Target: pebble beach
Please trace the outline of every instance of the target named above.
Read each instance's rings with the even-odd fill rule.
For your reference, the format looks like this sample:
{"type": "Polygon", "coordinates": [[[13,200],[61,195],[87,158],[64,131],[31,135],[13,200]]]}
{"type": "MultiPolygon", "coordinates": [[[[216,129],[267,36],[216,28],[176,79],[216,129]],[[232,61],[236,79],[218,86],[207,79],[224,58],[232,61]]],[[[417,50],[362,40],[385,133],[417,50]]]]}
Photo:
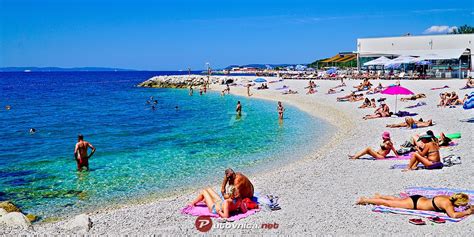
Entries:
{"type": "MultiPolygon", "coordinates": [[[[257,192],[278,195],[281,210],[275,211],[262,210],[256,214],[234,223],[250,224],[277,223],[279,228],[269,229],[211,229],[210,234],[268,234],[301,235],[306,234],[347,235],[428,235],[470,236],[474,234],[472,215],[459,223],[433,224],[429,223],[424,226],[415,226],[408,222],[409,216],[371,212],[372,206],[359,206],[354,204],[359,196],[370,196],[376,193],[395,195],[410,187],[452,188],[457,189],[474,190],[473,135],[474,124],[464,121],[473,117],[472,110],[464,110],[461,105],[454,108],[438,108],[439,92],[455,92],[462,97],[473,90],[458,90],[465,85],[465,80],[402,80],[401,85],[416,93],[425,93],[427,98],[415,101],[401,102],[398,97],[397,108],[419,114],[414,118],[433,119],[435,126],[413,130],[402,128],[385,128],[386,124],[403,122],[403,118],[394,117],[369,120],[361,119],[364,115],[373,113],[373,109],[358,109],[362,102],[336,102],[336,97],[347,95],[361,80],[345,80],[345,91],[334,94],[327,94],[328,89],[340,84],[339,80],[316,80],[317,93],[306,95],[308,80],[285,80],[275,83],[268,83],[269,90],[257,90],[252,86],[250,98],[275,101],[275,119],[277,119],[276,101],[281,101],[285,105],[291,105],[313,116],[324,120],[336,128],[333,133],[326,135],[324,146],[314,145],[311,152],[307,154],[298,154],[305,158],[265,171],[248,175],[257,192]],[[384,160],[380,161],[360,160],[349,160],[348,156],[368,146],[376,149],[381,140],[381,134],[385,131],[389,132],[397,148],[412,135],[426,132],[431,129],[437,134],[462,132],[462,138],[458,140],[458,145],[440,150],[442,157],[451,154],[462,157],[462,164],[437,170],[425,170],[402,172],[398,169],[390,169],[391,165],[405,163],[409,161],[384,160]],[[277,88],[284,85],[300,93],[284,95],[277,88]],[[424,101],[427,105],[409,109],[405,107],[424,101]],[[450,88],[435,90],[429,89],[446,85],[450,88]]],[[[181,214],[180,210],[196,196],[202,187],[196,187],[183,193],[171,193],[164,197],[136,204],[103,209],[87,214],[94,225],[86,234],[96,235],[103,234],[115,235],[119,234],[148,235],[155,234],[178,235],[192,235],[200,233],[196,230],[195,223],[196,217],[181,214]]],[[[78,232],[64,229],[63,226],[72,220],[64,220],[59,222],[33,224],[32,228],[23,230],[1,227],[0,234],[74,234],[78,232]]],[[[247,89],[239,85],[239,81],[252,80],[257,77],[235,77],[237,86],[231,86],[230,95],[247,96],[247,89]]],[[[376,98],[385,97],[388,105],[394,110],[395,96],[375,94],[367,98],[376,98]]],[[[220,93],[226,86],[211,83],[210,89],[220,93]]],[[[394,80],[372,80],[373,85],[380,82],[385,86],[393,84],[394,80]]],[[[220,183],[222,177],[215,177],[215,189],[220,183]]],[[[270,81],[276,78],[265,78],[270,81]]]]}

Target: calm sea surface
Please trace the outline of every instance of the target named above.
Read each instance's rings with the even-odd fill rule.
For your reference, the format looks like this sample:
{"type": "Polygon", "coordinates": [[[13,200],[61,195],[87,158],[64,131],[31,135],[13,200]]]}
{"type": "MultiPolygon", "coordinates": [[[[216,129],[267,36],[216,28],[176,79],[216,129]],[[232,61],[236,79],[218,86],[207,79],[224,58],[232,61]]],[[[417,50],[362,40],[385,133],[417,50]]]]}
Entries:
{"type": "Polygon", "coordinates": [[[89,210],[114,203],[124,203],[133,199],[164,194],[197,185],[218,184],[225,168],[232,167],[236,170],[247,172],[263,171],[277,164],[287,162],[312,149],[307,144],[317,144],[315,139],[324,136],[331,128],[327,125],[293,107],[287,106],[283,125],[278,122],[275,102],[232,96],[222,97],[217,93],[189,96],[187,90],[138,88],[134,85],[155,75],[166,74],[179,74],[179,72],[50,72],[15,73],[0,73],[0,170],[0,200],[10,200],[19,205],[23,210],[43,217],[62,216],[89,210]],[[90,159],[91,172],[77,173],[73,153],[78,133],[84,134],[85,138],[97,148],[96,154],[90,159]],[[237,120],[234,111],[237,100],[242,101],[244,116],[237,120]],[[158,102],[155,111],[146,102],[152,95],[158,102]],[[38,131],[34,134],[29,133],[30,127],[38,131]],[[12,110],[6,110],[5,105],[10,105],[12,110]]]}

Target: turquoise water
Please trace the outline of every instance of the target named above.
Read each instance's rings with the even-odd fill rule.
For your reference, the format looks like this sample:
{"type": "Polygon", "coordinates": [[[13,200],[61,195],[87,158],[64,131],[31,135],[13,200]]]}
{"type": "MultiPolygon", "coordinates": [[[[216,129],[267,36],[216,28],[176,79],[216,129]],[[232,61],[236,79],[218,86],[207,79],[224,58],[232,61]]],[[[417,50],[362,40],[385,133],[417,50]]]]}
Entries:
{"type": "Polygon", "coordinates": [[[285,120],[282,124],[278,122],[275,102],[264,101],[232,96],[221,96],[217,93],[189,96],[187,90],[136,88],[136,84],[160,72],[68,72],[64,73],[0,73],[1,98],[0,127],[0,138],[3,142],[0,151],[0,200],[12,200],[27,212],[33,213],[42,217],[63,216],[152,195],[158,195],[196,185],[218,184],[225,168],[229,167],[246,172],[260,171],[279,163],[298,158],[298,154],[314,148],[305,146],[308,142],[322,136],[329,128],[320,121],[290,106],[286,106],[285,120]],[[84,134],[85,138],[98,149],[90,161],[91,171],[78,173],[73,155],[74,146],[79,133],[84,134]],[[237,119],[234,112],[237,99],[242,102],[244,115],[241,119],[237,119]],[[151,96],[158,100],[157,109],[153,111],[146,101],[151,96]],[[33,126],[38,132],[32,135],[27,132],[33,126]],[[5,110],[4,105],[11,105],[11,110],[5,110]]]}

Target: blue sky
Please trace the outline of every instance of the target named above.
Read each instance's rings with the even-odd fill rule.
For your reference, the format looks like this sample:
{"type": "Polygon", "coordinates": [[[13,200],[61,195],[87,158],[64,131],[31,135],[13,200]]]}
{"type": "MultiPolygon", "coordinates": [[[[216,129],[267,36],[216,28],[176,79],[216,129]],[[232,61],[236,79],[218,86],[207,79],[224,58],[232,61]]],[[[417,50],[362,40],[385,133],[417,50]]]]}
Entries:
{"type": "Polygon", "coordinates": [[[394,36],[410,33],[416,35],[445,32],[451,27],[466,24],[474,25],[474,4],[472,0],[442,1],[414,0],[380,1],[315,1],[283,1],[275,0],[271,1],[223,0],[219,1],[197,0],[154,1],[146,0],[95,0],[0,0],[0,67],[13,66],[48,66],[71,67],[96,66],[152,70],[203,69],[206,62],[210,62],[212,67],[217,68],[233,64],[262,63],[308,63],[320,58],[329,57],[340,51],[353,51],[356,47],[356,39],[363,37],[394,36]]]}

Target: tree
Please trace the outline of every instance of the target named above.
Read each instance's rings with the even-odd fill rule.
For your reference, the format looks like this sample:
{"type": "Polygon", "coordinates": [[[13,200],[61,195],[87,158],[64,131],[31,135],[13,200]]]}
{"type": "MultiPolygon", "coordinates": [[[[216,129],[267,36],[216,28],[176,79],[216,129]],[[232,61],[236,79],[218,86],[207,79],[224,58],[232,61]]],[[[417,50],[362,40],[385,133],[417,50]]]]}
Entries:
{"type": "Polygon", "coordinates": [[[474,33],[474,27],[470,26],[469,27],[466,23],[466,25],[460,26],[457,28],[453,30],[451,34],[469,34],[474,33]]]}

